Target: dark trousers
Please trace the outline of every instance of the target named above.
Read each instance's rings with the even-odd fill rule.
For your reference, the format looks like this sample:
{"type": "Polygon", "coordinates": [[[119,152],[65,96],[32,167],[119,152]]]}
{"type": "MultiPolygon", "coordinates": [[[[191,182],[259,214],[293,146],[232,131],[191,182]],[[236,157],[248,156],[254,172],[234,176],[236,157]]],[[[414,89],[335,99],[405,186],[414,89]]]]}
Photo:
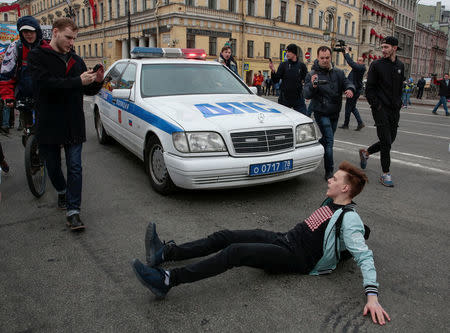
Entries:
{"type": "Polygon", "coordinates": [[[294,101],[288,101],[281,97],[278,99],[278,103],[287,107],[293,108],[295,110],[309,117],[310,117],[311,113],[308,113],[308,110],[306,106],[305,100],[302,95],[298,100],[294,101]]]}
{"type": "Polygon", "coordinates": [[[357,101],[360,95],[360,92],[355,92],[354,96],[351,98],[347,98],[346,101],[345,110],[345,114],[344,125],[348,127],[350,119],[350,114],[353,113],[357,121],[358,125],[360,125],[363,123],[361,117],[357,108],[356,107],[357,101]]]}
{"type": "Polygon", "coordinates": [[[180,245],[169,246],[164,253],[165,260],[172,260],[176,261],[205,256],[217,252],[215,255],[193,264],[170,270],[170,285],[175,285],[192,282],[220,274],[233,267],[246,266],[263,269],[272,273],[285,273],[289,272],[308,273],[304,259],[295,253],[286,238],[286,234],[279,233],[258,229],[252,230],[239,230],[235,231],[223,230],[212,234],[205,238],[180,245]]]}
{"type": "Polygon", "coordinates": [[[3,151],[1,143],[0,144],[0,163],[4,161],[5,157],[3,151]]]}
{"type": "Polygon", "coordinates": [[[64,145],[67,171],[67,183],[61,168],[61,148],[59,144],[40,144],[40,152],[45,160],[49,177],[56,191],[61,192],[66,191],[67,210],[68,214],[75,211],[79,212],[81,204],[82,182],[82,171],[81,158],[82,144],[68,145],[64,145]]]}
{"type": "Polygon", "coordinates": [[[390,152],[392,143],[394,142],[396,137],[399,120],[400,115],[399,110],[396,110],[382,106],[376,110],[372,109],[372,113],[375,123],[377,131],[377,135],[380,140],[368,148],[368,153],[371,154],[378,152],[380,152],[380,157],[382,170],[384,173],[388,173],[390,169],[390,152]]]}
{"type": "Polygon", "coordinates": [[[423,88],[418,88],[417,97],[417,99],[421,99],[423,95],[424,88],[422,87],[423,88]]]}

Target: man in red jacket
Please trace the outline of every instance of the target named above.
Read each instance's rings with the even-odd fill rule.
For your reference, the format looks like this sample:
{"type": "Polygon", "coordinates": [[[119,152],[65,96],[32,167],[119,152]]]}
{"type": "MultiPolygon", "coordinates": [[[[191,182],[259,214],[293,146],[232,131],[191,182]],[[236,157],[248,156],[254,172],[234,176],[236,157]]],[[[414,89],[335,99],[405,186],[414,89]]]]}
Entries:
{"type": "Polygon", "coordinates": [[[82,185],[82,172],[81,159],[82,143],[86,141],[86,135],[83,105],[83,95],[95,95],[101,89],[104,71],[102,67],[96,72],[88,71],[84,62],[73,50],[73,45],[79,29],[70,18],[61,18],[54,22],[52,30],[52,38],[49,45],[44,45],[33,50],[29,58],[29,66],[31,66],[33,82],[33,91],[36,102],[37,119],[36,133],[39,143],[40,151],[46,162],[49,177],[58,194],[58,206],[62,208],[67,207],[67,226],[74,230],[85,229],[80,217],[80,212],[82,185]],[[64,147],[67,169],[67,182],[61,169],[61,146],[64,147]]]}

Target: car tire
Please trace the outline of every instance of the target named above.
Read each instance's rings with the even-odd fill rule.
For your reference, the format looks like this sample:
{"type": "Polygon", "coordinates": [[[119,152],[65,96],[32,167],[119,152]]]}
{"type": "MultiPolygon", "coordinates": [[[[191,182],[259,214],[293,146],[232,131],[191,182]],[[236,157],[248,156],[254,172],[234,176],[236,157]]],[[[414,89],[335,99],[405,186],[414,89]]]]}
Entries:
{"type": "Polygon", "coordinates": [[[107,134],[103,126],[98,109],[96,109],[95,112],[95,125],[97,137],[100,144],[106,144],[110,142],[111,140],[110,136],[107,134]]]}
{"type": "Polygon", "coordinates": [[[176,187],[173,182],[166,167],[163,154],[164,150],[160,142],[156,137],[153,137],[148,140],[145,151],[146,156],[145,157],[146,169],[148,173],[151,184],[155,191],[161,194],[166,195],[172,193],[176,187]]]}

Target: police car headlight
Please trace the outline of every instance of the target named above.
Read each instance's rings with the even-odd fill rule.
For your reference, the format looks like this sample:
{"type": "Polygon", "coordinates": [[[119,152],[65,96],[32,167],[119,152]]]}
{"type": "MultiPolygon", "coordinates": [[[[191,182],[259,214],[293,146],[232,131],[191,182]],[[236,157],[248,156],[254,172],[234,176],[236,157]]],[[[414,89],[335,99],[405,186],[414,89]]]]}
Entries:
{"type": "Polygon", "coordinates": [[[178,132],[173,134],[173,139],[174,145],[177,150],[181,152],[187,153],[189,152],[193,153],[212,152],[226,152],[227,149],[222,138],[218,133],[212,132],[178,132]]]}
{"type": "Polygon", "coordinates": [[[316,132],[315,128],[314,123],[310,123],[306,124],[302,124],[297,126],[296,129],[296,144],[300,144],[316,140],[316,132]]]}

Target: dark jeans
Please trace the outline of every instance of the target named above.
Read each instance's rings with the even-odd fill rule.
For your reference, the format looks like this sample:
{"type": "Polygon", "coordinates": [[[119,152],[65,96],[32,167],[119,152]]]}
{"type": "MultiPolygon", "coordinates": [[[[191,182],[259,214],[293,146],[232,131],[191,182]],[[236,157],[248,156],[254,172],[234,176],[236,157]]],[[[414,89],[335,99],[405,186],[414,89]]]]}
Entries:
{"type": "Polygon", "coordinates": [[[327,116],[323,116],[315,112],[314,115],[317,124],[321,132],[322,136],[319,141],[324,148],[324,161],[325,171],[327,174],[333,172],[334,168],[333,154],[334,134],[335,133],[338,121],[338,118],[331,118],[327,116]]]}
{"type": "Polygon", "coordinates": [[[440,96],[439,99],[438,103],[435,106],[432,112],[435,113],[441,104],[443,105],[444,109],[446,114],[449,114],[447,106],[447,97],[445,96],[440,96]]]}
{"type": "Polygon", "coordinates": [[[4,127],[9,127],[10,125],[10,118],[11,108],[4,106],[2,112],[2,121],[1,126],[4,127]]]}
{"type": "Polygon", "coordinates": [[[390,152],[392,143],[394,142],[396,137],[399,120],[400,115],[399,110],[395,110],[383,106],[378,108],[378,110],[372,110],[372,114],[374,119],[377,131],[377,135],[380,140],[368,148],[368,153],[371,154],[378,152],[380,152],[380,157],[382,170],[384,173],[388,173],[390,169],[390,152]]]}
{"type": "Polygon", "coordinates": [[[5,157],[3,151],[1,143],[0,144],[0,163],[4,161],[5,157]]]}
{"type": "Polygon", "coordinates": [[[417,97],[417,99],[421,99],[423,95],[424,88],[422,87],[423,88],[418,88],[417,97]]]}
{"type": "Polygon", "coordinates": [[[280,98],[278,99],[278,103],[287,107],[293,108],[295,110],[309,117],[311,115],[308,111],[307,107],[306,106],[305,100],[302,96],[300,99],[294,102],[285,100],[286,99],[280,98]]]}
{"type": "Polygon", "coordinates": [[[40,152],[45,160],[49,177],[56,191],[61,192],[66,191],[67,209],[68,213],[75,211],[79,212],[81,204],[82,182],[82,169],[81,160],[82,144],[68,145],[64,145],[67,171],[67,183],[64,177],[61,167],[61,148],[59,144],[40,144],[40,152]]]}
{"type": "Polygon", "coordinates": [[[360,125],[363,123],[358,110],[356,107],[357,101],[360,95],[360,92],[356,92],[352,98],[347,98],[346,101],[345,110],[345,114],[344,125],[348,127],[350,119],[350,114],[353,113],[357,121],[358,125],[360,125]]]}
{"type": "Polygon", "coordinates": [[[193,282],[220,274],[233,267],[246,266],[263,269],[272,273],[285,273],[289,272],[308,273],[303,258],[295,254],[284,234],[258,229],[252,230],[240,230],[236,231],[224,230],[214,233],[205,238],[180,245],[170,245],[164,253],[165,260],[176,261],[205,256],[217,252],[215,255],[196,263],[170,270],[170,285],[193,282]]]}

